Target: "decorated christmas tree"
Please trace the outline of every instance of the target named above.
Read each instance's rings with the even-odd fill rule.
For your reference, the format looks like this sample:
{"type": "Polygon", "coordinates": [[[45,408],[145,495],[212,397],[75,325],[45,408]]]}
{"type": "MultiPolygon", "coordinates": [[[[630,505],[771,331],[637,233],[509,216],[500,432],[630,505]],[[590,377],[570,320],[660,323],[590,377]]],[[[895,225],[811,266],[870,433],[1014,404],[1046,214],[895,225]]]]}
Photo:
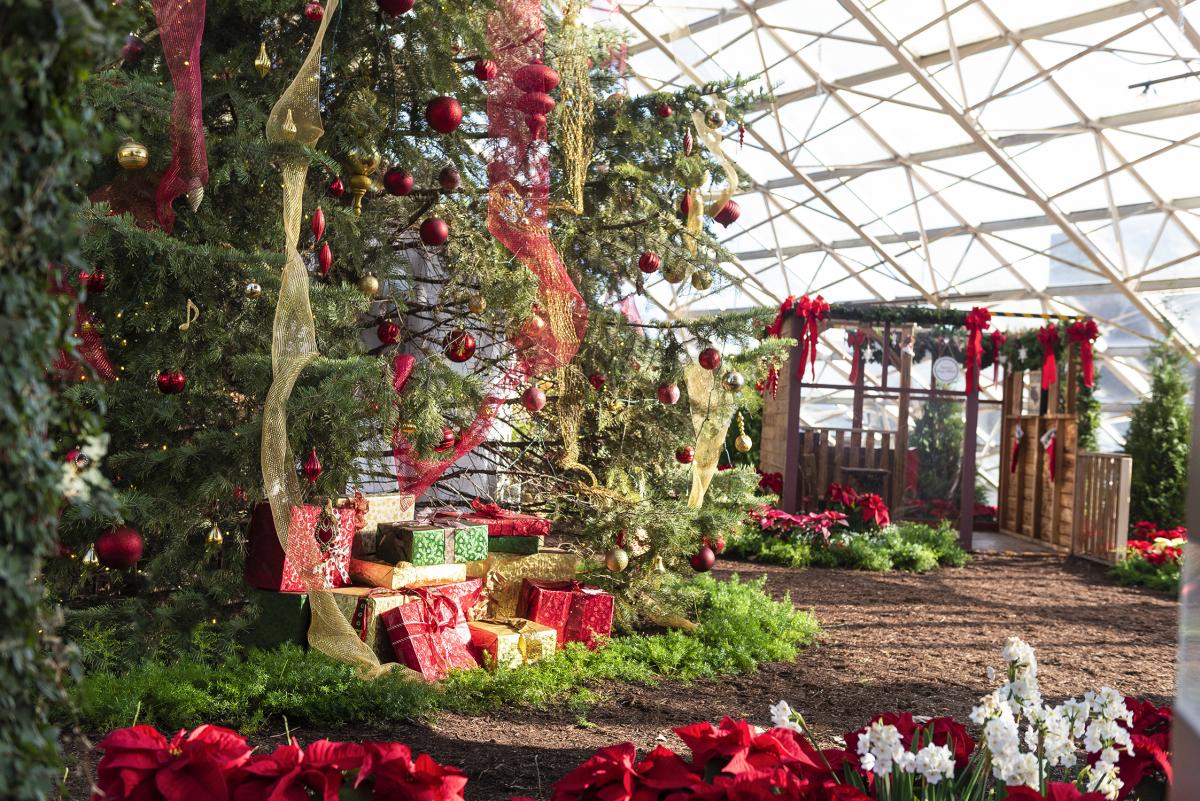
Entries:
{"type": "Polygon", "coordinates": [[[650,282],[667,281],[683,292],[702,292],[725,281],[711,225],[736,219],[736,169],[721,150],[747,101],[733,86],[696,87],[675,95],[626,97],[618,42],[609,31],[583,28],[570,4],[561,18],[543,19],[539,4],[515,0],[493,7],[382,2],[367,4],[225,3],[140,8],[121,56],[89,81],[88,96],[124,140],[90,182],[86,343],[95,347],[74,393],[81,405],[106,408],[111,444],[103,468],[120,493],[118,514],[78,506],[64,523],[64,538],[89,567],[65,561],[50,570],[59,593],[87,597],[72,619],[78,632],[99,619],[120,626],[145,654],[174,653],[212,628],[231,635],[244,623],[242,568],[250,509],[265,498],[276,510],[381,486],[446,500],[444,481],[474,471],[496,476],[513,500],[553,514],[598,565],[609,551],[609,585],[630,599],[650,597],[664,570],[706,569],[723,530],[740,517],[756,479],[748,469],[720,481],[703,507],[738,397],[774,356],[751,343],[764,322],[748,315],[669,323],[641,323],[635,300],[650,282]],[[618,576],[621,544],[634,567],[618,576]]]}

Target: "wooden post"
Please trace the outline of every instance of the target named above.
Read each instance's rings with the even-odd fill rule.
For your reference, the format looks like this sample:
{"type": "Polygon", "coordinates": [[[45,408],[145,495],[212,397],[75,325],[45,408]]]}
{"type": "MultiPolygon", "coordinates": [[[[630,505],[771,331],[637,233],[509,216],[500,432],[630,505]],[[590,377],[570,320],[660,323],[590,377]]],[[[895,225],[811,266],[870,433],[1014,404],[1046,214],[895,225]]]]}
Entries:
{"type": "MultiPolygon", "coordinates": [[[[897,509],[901,506],[907,486],[907,457],[909,434],[909,409],[911,382],[912,356],[904,351],[900,351],[900,391],[897,418],[897,436],[895,445],[897,456],[897,465],[895,474],[892,505],[897,509]]],[[[913,328],[911,324],[907,324],[902,327],[901,336],[902,340],[913,335],[913,328]]]]}
{"type": "MultiPolygon", "coordinates": [[[[1176,682],[1179,691],[1171,734],[1171,761],[1174,767],[1174,781],[1169,797],[1173,801],[1187,801],[1200,797],[1200,771],[1193,768],[1200,760],[1200,710],[1196,690],[1200,665],[1198,645],[1200,614],[1197,596],[1194,592],[1181,598],[1179,630],[1179,658],[1176,682]]],[[[1196,373],[1192,417],[1192,441],[1187,502],[1187,524],[1190,531],[1200,531],[1200,369],[1196,373]]],[[[1182,583],[1184,587],[1193,586],[1197,575],[1196,541],[1185,544],[1182,583]]]]}
{"type": "Polygon", "coordinates": [[[799,316],[792,316],[790,328],[790,337],[796,340],[797,344],[790,349],[786,367],[786,375],[782,377],[790,386],[787,401],[786,430],[786,455],[783,467],[783,493],[781,497],[781,505],[784,512],[795,513],[799,508],[799,486],[800,430],[799,419],[801,404],[801,389],[802,377],[797,375],[801,364],[800,341],[804,320],[799,316]]]}
{"type": "Polygon", "coordinates": [[[974,485],[975,481],[979,398],[977,391],[969,394],[966,401],[966,416],[963,439],[963,453],[961,465],[959,543],[964,550],[970,551],[973,544],[974,500],[974,485]]]}

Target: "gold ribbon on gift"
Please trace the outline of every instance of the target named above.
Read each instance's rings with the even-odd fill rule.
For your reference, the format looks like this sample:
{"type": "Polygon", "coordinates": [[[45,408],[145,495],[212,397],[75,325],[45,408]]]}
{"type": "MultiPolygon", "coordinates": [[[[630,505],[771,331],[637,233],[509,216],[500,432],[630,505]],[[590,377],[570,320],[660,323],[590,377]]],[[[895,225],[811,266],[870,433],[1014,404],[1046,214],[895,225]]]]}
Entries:
{"type": "MultiPolygon", "coordinates": [[[[287,437],[287,404],[298,377],[308,363],[318,355],[314,321],[310,304],[308,272],[297,250],[303,211],[303,193],[308,166],[306,158],[291,158],[282,164],[284,251],[286,259],[272,332],[272,382],[264,405],[261,456],[264,487],[284,553],[295,564],[309,594],[312,621],[309,632],[310,646],[332,657],[354,665],[363,676],[376,676],[392,666],[382,667],[369,646],[357,637],[348,620],[341,614],[331,592],[323,588],[320,550],[314,531],[301,534],[290,530],[291,508],[304,502],[287,437]]],[[[305,61],[272,109],[265,128],[268,142],[294,142],[313,147],[324,132],[319,106],[320,55],[325,32],[337,8],[338,0],[327,0],[323,18],[305,61]]]]}
{"type": "Polygon", "coordinates": [[[696,436],[696,442],[692,468],[692,486],[688,501],[689,508],[701,508],[710,483],[717,471],[717,465],[736,406],[735,394],[725,390],[716,377],[716,371],[708,370],[693,362],[684,369],[691,417],[696,436]]]}

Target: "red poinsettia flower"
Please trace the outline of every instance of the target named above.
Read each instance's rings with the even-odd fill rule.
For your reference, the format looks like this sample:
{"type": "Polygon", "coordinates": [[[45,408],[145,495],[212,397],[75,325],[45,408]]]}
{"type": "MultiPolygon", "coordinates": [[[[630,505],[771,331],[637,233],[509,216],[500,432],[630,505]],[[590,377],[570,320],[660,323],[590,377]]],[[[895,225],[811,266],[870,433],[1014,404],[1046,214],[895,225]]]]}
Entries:
{"type": "Polygon", "coordinates": [[[112,732],[99,745],[105,752],[97,768],[99,793],[93,796],[93,801],[107,797],[127,799],[131,801],[229,801],[226,774],[242,765],[249,757],[251,749],[240,735],[230,729],[204,724],[189,732],[181,729],[169,743],[153,727],[141,725],[112,732]]]}
{"type": "Polygon", "coordinates": [[[956,770],[960,773],[966,768],[972,754],[975,750],[976,744],[964,725],[947,716],[932,719],[919,727],[923,734],[922,742],[928,742],[931,736],[933,745],[948,746],[954,755],[956,770]]]}
{"type": "Polygon", "coordinates": [[[711,784],[697,786],[690,801],[779,801],[783,799],[809,799],[812,783],[782,768],[764,768],[751,770],[732,775],[723,773],[714,777],[711,784]]]}
{"type": "Polygon", "coordinates": [[[724,717],[717,728],[708,722],[700,722],[673,730],[690,749],[693,755],[693,764],[697,771],[707,774],[710,770],[708,764],[716,759],[721,769],[738,755],[744,756],[750,748],[753,741],[753,734],[747,722],[724,717]]]}
{"type": "Polygon", "coordinates": [[[1122,752],[1117,766],[1123,785],[1118,798],[1125,799],[1144,781],[1157,781],[1169,785],[1173,778],[1170,756],[1170,733],[1173,716],[1171,706],[1157,707],[1152,702],[1126,698],[1126,704],[1133,714],[1132,724],[1128,728],[1131,735],[1133,754],[1122,752]]]}
{"type": "Polygon", "coordinates": [[[1050,782],[1047,786],[1047,791],[1045,795],[1031,788],[1023,786],[1007,788],[1006,801],[1105,801],[1104,796],[1098,792],[1082,792],[1075,785],[1064,782],[1050,782]]]}
{"type": "Polygon", "coordinates": [[[851,487],[834,482],[830,484],[827,490],[826,495],[828,502],[832,504],[840,504],[848,508],[855,506],[858,496],[857,492],[851,487]]]}
{"type": "Polygon", "coordinates": [[[1151,540],[1155,537],[1158,530],[1157,524],[1150,521],[1142,520],[1135,523],[1130,536],[1135,539],[1144,540],[1151,540]]]}
{"type": "Polygon", "coordinates": [[[890,521],[889,510],[882,498],[876,494],[860,494],[857,499],[857,506],[861,509],[863,521],[882,527],[888,525],[890,521]]]}
{"type": "Polygon", "coordinates": [[[254,757],[239,769],[230,780],[233,801],[258,801],[263,798],[275,801],[309,801],[314,797],[322,801],[338,801],[339,793],[346,771],[359,769],[365,753],[360,745],[319,740],[302,749],[295,743],[279,746],[274,752],[254,757]]]}
{"type": "Polygon", "coordinates": [[[607,801],[626,801],[631,798],[634,782],[633,770],[636,757],[636,748],[633,743],[626,742],[599,749],[592,757],[556,783],[550,801],[575,801],[582,798],[595,798],[607,801]]]}
{"type": "Polygon", "coordinates": [[[372,779],[374,787],[373,798],[377,801],[464,801],[464,790],[468,779],[459,769],[439,764],[425,753],[413,760],[411,750],[402,744],[366,742],[364,746],[363,763],[354,786],[358,786],[366,779],[372,779]]]}

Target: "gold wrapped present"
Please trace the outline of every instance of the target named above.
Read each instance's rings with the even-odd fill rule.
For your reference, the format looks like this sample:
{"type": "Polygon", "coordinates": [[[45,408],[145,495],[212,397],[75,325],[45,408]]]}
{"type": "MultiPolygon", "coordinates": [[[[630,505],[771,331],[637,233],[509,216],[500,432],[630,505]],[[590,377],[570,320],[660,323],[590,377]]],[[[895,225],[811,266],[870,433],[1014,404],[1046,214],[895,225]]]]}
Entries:
{"type": "Polygon", "coordinates": [[[371,494],[365,496],[368,503],[365,519],[364,531],[376,531],[380,523],[390,523],[414,520],[415,496],[405,493],[393,493],[391,494],[371,494]]]}
{"type": "MultiPolygon", "coordinates": [[[[350,577],[355,584],[368,587],[379,587],[393,590],[465,581],[467,577],[466,565],[459,563],[418,566],[405,562],[392,565],[361,559],[351,558],[349,567],[350,577]]],[[[515,594],[512,606],[515,611],[515,594]]],[[[517,593],[521,584],[517,581],[517,593]]]]}
{"type": "Polygon", "coordinates": [[[580,559],[576,553],[558,549],[543,549],[538,554],[526,555],[502,553],[492,553],[485,559],[468,562],[465,566],[468,577],[484,577],[484,595],[487,610],[480,617],[499,619],[516,617],[517,604],[523,580],[527,578],[555,581],[574,580],[580,559]]]}
{"type": "Polygon", "coordinates": [[[335,603],[350,623],[355,632],[374,652],[381,662],[396,662],[394,650],[385,625],[381,624],[379,618],[385,612],[417,599],[415,595],[393,590],[374,587],[345,587],[332,590],[335,603]]]}
{"type": "Polygon", "coordinates": [[[552,655],[556,649],[557,632],[553,628],[531,621],[518,618],[473,621],[468,623],[471,636],[470,648],[480,663],[500,668],[513,668],[539,661],[552,655]]]}

